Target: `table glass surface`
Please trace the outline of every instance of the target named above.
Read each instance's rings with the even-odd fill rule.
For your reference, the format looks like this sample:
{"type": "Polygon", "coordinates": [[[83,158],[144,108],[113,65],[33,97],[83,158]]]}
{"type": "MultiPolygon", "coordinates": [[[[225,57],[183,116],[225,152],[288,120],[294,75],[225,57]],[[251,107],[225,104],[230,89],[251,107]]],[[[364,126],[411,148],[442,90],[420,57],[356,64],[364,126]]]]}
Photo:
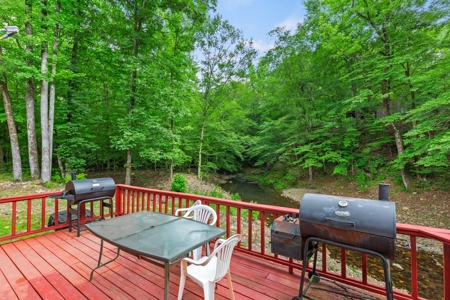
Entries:
{"type": "Polygon", "coordinates": [[[172,261],[199,247],[207,242],[224,234],[225,230],[210,225],[176,216],[153,212],[143,211],[136,213],[130,214],[106,220],[86,224],[87,228],[102,239],[110,243],[133,253],[168,262],[172,261]]]}

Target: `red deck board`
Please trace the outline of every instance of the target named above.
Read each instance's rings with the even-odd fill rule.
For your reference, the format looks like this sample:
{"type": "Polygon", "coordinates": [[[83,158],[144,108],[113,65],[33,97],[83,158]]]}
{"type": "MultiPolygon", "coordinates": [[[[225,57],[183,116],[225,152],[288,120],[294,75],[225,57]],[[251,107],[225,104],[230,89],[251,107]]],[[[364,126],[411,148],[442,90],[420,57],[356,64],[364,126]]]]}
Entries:
{"type": "Polygon", "coordinates": [[[39,295],[10,259],[4,251],[3,247],[7,245],[0,246],[0,269],[7,280],[12,287],[15,293],[19,299],[28,299],[32,300],[37,299],[42,299],[39,295]]]}
{"type": "MultiPolygon", "coordinates": [[[[102,276],[94,277],[92,284],[96,286],[106,294],[111,297],[118,299],[127,299],[127,297],[137,299],[152,299],[151,294],[147,293],[140,288],[125,280],[116,274],[112,269],[121,266],[114,262],[100,269],[103,273],[102,276]]],[[[66,260],[76,262],[72,265],[78,272],[84,276],[88,282],[91,270],[97,265],[97,260],[83,252],[80,248],[82,244],[78,242],[74,243],[73,240],[63,240],[58,237],[58,235],[52,235],[48,237],[49,241],[53,242],[61,248],[67,251],[57,251],[57,255],[66,260]]],[[[92,256],[98,256],[93,253],[92,256]]]]}
{"type": "MultiPolygon", "coordinates": [[[[159,299],[164,296],[163,286],[164,282],[162,277],[163,271],[162,267],[157,269],[160,271],[161,276],[155,276],[148,270],[139,265],[134,266],[129,269],[130,265],[125,259],[126,253],[122,253],[117,260],[97,270],[105,268],[109,268],[111,272],[108,273],[111,281],[120,286],[122,284],[133,289],[137,288],[142,290],[147,294],[144,299],[152,298],[159,299]],[[151,281],[154,280],[161,283],[160,286],[151,281]]],[[[91,241],[81,236],[77,239],[81,242],[76,244],[74,247],[76,251],[84,253],[84,254],[91,253],[95,262],[89,271],[97,265],[98,256],[98,252],[100,249],[100,245],[93,245],[93,248],[88,247],[85,243],[92,243],[91,241]]],[[[117,253],[107,249],[103,251],[103,263],[115,257],[117,253]]],[[[93,281],[97,278],[96,273],[94,273],[93,281]]],[[[106,274],[101,273],[102,277],[106,277],[106,274]]],[[[135,295],[137,299],[142,297],[135,295]]],[[[148,264],[142,261],[140,262],[148,264]]]]}
{"type": "Polygon", "coordinates": [[[63,300],[63,298],[60,294],[47,280],[31,263],[13,244],[7,244],[2,247],[5,252],[28,281],[38,293],[40,295],[45,299],[63,300]]]}
{"type": "Polygon", "coordinates": [[[66,299],[86,299],[78,290],[71,285],[69,281],[62,276],[46,261],[24,241],[19,241],[14,243],[17,248],[35,267],[50,283],[53,287],[57,289],[60,294],[66,299]]]}
{"type": "Polygon", "coordinates": [[[59,273],[46,261],[36,252],[27,244],[23,241],[19,241],[14,243],[17,248],[36,268],[50,283],[53,287],[57,289],[60,294],[66,299],[72,299],[76,300],[81,299],[87,299],[79,291],[72,286],[70,282],[66,279],[59,273]]]}
{"type": "Polygon", "coordinates": [[[18,299],[14,291],[3,274],[3,273],[0,269],[0,299],[9,299],[13,300],[14,299],[18,299]]]}
{"type": "Polygon", "coordinates": [[[25,240],[26,243],[36,251],[63,276],[78,290],[86,297],[89,299],[100,299],[106,295],[103,292],[79,274],[76,270],[72,268],[73,264],[73,260],[67,259],[62,259],[55,254],[66,253],[52,243],[49,243],[45,235],[39,237],[25,240]]]}

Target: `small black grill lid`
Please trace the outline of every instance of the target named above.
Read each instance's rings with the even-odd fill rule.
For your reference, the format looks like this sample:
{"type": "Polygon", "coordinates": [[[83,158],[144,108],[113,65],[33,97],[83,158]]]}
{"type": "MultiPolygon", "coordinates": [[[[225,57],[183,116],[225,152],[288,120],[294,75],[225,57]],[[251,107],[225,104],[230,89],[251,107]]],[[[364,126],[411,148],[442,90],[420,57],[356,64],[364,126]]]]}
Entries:
{"type": "Polygon", "coordinates": [[[67,199],[69,205],[77,204],[81,200],[105,197],[114,198],[115,190],[115,183],[113,179],[108,177],[109,178],[101,178],[81,180],[72,180],[66,183],[65,190],[61,195],[55,195],[51,198],[67,199]]]}

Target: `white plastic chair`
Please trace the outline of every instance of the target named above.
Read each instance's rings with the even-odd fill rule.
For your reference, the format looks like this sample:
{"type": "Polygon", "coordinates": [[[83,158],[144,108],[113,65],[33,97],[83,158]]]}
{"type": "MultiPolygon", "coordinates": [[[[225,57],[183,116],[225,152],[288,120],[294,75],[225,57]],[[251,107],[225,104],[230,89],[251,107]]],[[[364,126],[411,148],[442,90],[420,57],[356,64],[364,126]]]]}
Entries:
{"type": "Polygon", "coordinates": [[[230,262],[233,250],[240,240],[242,235],[238,234],[231,237],[226,240],[220,239],[216,241],[213,252],[208,256],[203,257],[198,261],[188,258],[184,258],[181,262],[181,272],[178,296],[178,300],[182,299],[186,276],[190,278],[196,283],[203,287],[205,300],[214,300],[215,291],[214,287],[216,283],[226,276],[228,281],[228,285],[230,293],[230,299],[235,299],[232,284],[230,270],[230,262]]]}
{"type": "MultiPolygon", "coordinates": [[[[183,216],[185,218],[192,219],[206,224],[213,225],[217,222],[217,215],[215,211],[210,207],[206,205],[201,204],[201,200],[197,200],[191,207],[187,208],[180,208],[176,210],[175,215],[179,215],[180,212],[186,212],[183,216]]],[[[193,259],[198,261],[201,257],[202,251],[202,246],[193,251],[193,259]]],[[[210,253],[210,248],[208,244],[206,246],[206,254],[209,255],[210,253]]]]}

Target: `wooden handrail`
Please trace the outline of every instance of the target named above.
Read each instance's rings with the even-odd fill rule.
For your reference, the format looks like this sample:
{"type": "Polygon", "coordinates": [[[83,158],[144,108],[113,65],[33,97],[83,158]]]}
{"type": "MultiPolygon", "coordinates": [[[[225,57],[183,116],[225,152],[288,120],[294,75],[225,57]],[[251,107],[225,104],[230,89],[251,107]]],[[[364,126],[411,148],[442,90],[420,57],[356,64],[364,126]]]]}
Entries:
{"type": "MultiPolygon", "coordinates": [[[[191,194],[173,192],[118,184],[116,187],[114,215],[118,216],[144,210],[174,214],[176,209],[189,206],[197,200],[201,200],[205,204],[215,207],[218,217],[216,225],[225,229],[227,237],[235,233],[242,233],[243,237],[236,250],[254,257],[277,263],[286,267],[291,274],[294,270],[301,270],[301,262],[271,253],[270,248],[270,226],[272,221],[280,215],[300,213],[298,209],[288,208],[230,200],[191,194]]],[[[64,228],[68,226],[67,222],[59,225],[57,218],[61,202],[65,208],[65,201],[54,199],[49,200],[47,196],[54,195],[61,192],[48,192],[43,193],[0,198],[0,206],[11,204],[11,229],[10,234],[0,236],[0,241],[11,241],[15,239],[43,232],[64,228]],[[47,218],[51,213],[55,214],[55,225],[49,226],[46,223],[47,218]],[[19,222],[27,225],[19,231],[17,229],[19,222]],[[40,216],[39,222],[32,223],[32,217],[40,216]]],[[[417,238],[425,238],[440,242],[443,247],[443,300],[450,300],[450,230],[397,223],[397,234],[409,236],[412,248],[410,253],[411,265],[411,292],[394,290],[394,299],[405,300],[412,299],[416,300],[426,299],[419,296],[417,250],[417,238]]],[[[385,287],[367,282],[368,272],[367,256],[363,255],[362,262],[361,279],[351,278],[346,274],[346,263],[345,251],[341,251],[341,267],[339,273],[327,269],[328,261],[325,250],[322,254],[322,267],[318,269],[321,276],[372,292],[383,294],[385,287]]],[[[324,251],[327,245],[322,245],[324,251]]]]}

